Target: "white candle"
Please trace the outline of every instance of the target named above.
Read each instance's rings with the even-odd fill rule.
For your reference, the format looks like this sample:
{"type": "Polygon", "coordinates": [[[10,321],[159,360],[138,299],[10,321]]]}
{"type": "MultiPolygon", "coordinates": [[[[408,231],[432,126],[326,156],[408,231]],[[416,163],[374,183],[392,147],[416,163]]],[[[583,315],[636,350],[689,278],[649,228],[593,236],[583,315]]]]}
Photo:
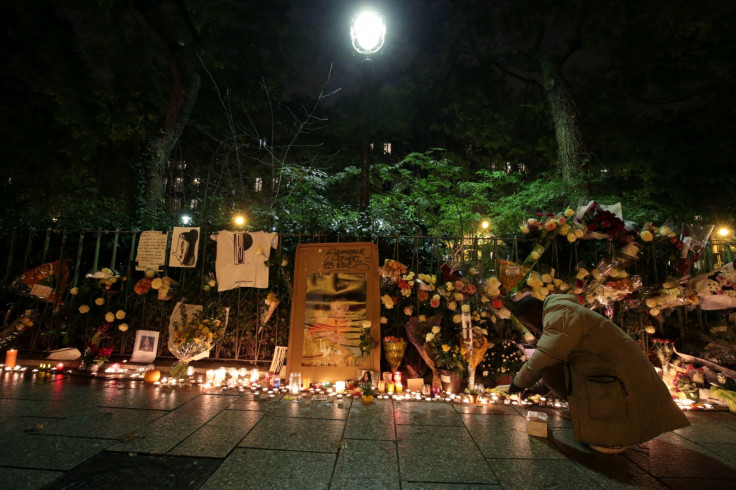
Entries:
{"type": "Polygon", "coordinates": [[[336,393],[340,394],[344,393],[346,388],[346,384],[345,381],[338,381],[335,383],[335,387],[336,393]]]}

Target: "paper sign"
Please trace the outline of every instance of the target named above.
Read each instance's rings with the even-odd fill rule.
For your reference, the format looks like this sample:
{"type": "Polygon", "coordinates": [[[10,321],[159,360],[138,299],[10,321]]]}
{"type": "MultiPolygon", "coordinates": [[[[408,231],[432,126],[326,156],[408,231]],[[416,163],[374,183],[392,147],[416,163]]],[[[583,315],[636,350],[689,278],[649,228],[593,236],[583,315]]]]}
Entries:
{"type": "Polygon", "coordinates": [[[165,263],[166,257],[166,251],[168,243],[168,232],[150,231],[144,231],[140,235],[136,258],[136,270],[143,271],[150,269],[157,271],[161,271],[165,263]]]}

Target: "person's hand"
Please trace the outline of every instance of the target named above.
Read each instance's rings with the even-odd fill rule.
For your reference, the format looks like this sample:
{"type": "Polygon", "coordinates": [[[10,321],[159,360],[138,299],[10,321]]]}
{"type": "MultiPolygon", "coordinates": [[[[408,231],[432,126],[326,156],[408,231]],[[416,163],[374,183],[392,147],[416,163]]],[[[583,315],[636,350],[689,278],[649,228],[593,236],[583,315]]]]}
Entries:
{"type": "Polygon", "coordinates": [[[508,393],[511,394],[521,393],[523,390],[523,388],[521,388],[514,384],[513,382],[513,380],[509,386],[508,393]]]}

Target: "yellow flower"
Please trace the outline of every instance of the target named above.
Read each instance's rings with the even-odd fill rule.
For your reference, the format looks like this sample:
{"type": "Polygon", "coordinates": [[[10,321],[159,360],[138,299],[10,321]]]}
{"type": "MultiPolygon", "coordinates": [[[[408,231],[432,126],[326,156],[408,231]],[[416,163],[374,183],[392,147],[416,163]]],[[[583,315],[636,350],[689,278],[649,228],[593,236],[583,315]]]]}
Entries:
{"type": "Polygon", "coordinates": [[[575,215],[575,211],[572,209],[568,207],[564,212],[564,215],[569,218],[575,215]]]}
{"type": "Polygon", "coordinates": [[[118,329],[123,332],[127,331],[129,327],[127,323],[120,323],[122,324],[118,325],[118,329]]]}
{"type": "Polygon", "coordinates": [[[156,278],[152,280],[151,287],[154,289],[159,289],[163,284],[163,282],[161,278],[156,278]]]}
{"type": "Polygon", "coordinates": [[[111,312],[107,312],[105,315],[105,321],[109,323],[112,323],[115,319],[115,315],[111,312]]]}
{"type": "Polygon", "coordinates": [[[95,299],[95,304],[99,306],[101,306],[105,304],[105,299],[101,297],[95,299]]]}
{"type": "Polygon", "coordinates": [[[649,325],[649,326],[646,327],[645,330],[648,334],[652,335],[656,333],[656,330],[654,326],[649,325]]]}
{"type": "Polygon", "coordinates": [[[453,323],[461,323],[461,315],[454,315],[452,319],[453,323]]]}
{"type": "Polygon", "coordinates": [[[79,291],[77,287],[72,287],[74,288],[71,288],[69,292],[70,292],[71,295],[77,295],[79,291]]]}
{"type": "Polygon", "coordinates": [[[640,235],[643,241],[648,242],[652,241],[653,239],[653,234],[648,230],[643,230],[640,235]]]}
{"type": "Polygon", "coordinates": [[[447,353],[448,352],[450,351],[451,347],[449,345],[445,344],[443,344],[442,347],[443,352],[447,353]]]}
{"type": "Polygon", "coordinates": [[[79,313],[84,314],[88,313],[90,311],[90,307],[87,305],[80,305],[79,310],[78,308],[79,313]]]}
{"type": "Polygon", "coordinates": [[[125,318],[126,317],[126,313],[123,309],[119,310],[115,313],[115,318],[119,320],[121,320],[125,318]]]}
{"type": "Polygon", "coordinates": [[[145,272],[145,277],[151,279],[155,277],[155,271],[154,271],[151,269],[147,269],[145,272]]]}

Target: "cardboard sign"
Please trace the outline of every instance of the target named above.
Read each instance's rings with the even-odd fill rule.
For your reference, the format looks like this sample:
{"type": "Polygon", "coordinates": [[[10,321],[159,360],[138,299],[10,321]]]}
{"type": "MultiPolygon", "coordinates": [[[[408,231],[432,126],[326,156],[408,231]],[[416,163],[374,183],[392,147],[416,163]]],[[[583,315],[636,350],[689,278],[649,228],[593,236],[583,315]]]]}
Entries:
{"type": "Polygon", "coordinates": [[[287,375],[291,372],[300,372],[303,378],[314,382],[330,382],[352,380],[356,375],[357,369],[378,371],[380,364],[380,337],[379,262],[377,246],[372,243],[324,243],[299,245],[296,252],[294,272],[294,293],[292,305],[287,367],[287,375]],[[361,334],[368,324],[370,321],[370,331],[377,345],[366,357],[362,357],[359,346],[361,334]]]}

